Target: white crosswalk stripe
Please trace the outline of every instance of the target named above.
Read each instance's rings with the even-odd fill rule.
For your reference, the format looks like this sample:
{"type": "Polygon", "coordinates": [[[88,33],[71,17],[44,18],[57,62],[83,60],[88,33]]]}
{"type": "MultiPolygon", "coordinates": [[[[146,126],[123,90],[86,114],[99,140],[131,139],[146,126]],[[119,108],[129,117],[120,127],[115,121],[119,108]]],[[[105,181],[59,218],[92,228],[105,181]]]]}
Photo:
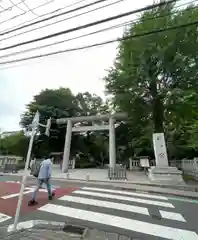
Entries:
{"type": "MultiPolygon", "coordinates": [[[[19,193],[13,193],[15,194],[11,194],[0,197],[5,200],[6,199],[15,198],[13,197],[17,197],[21,194],[19,193]]],[[[32,193],[32,190],[27,190],[29,191],[24,191],[23,195],[24,194],[27,194],[32,193]]]]}
{"type": "Polygon", "coordinates": [[[9,219],[13,218],[12,217],[2,213],[0,213],[0,223],[1,223],[8,220],[9,219]]]}
{"type": "MultiPolygon", "coordinates": [[[[148,194],[139,193],[135,192],[123,191],[116,190],[116,194],[122,194],[131,196],[135,196],[147,198],[158,199],[164,200],[168,200],[168,198],[163,196],[154,195],[148,194]]],[[[96,188],[90,187],[84,187],[83,190],[94,191],[104,192],[111,193],[115,193],[115,190],[109,189],[96,188]]]]}
{"type": "Polygon", "coordinates": [[[124,211],[128,211],[132,212],[137,213],[148,215],[149,215],[148,209],[143,207],[133,206],[125,204],[117,203],[106,201],[102,201],[93,199],[89,199],[89,200],[86,198],[71,196],[63,196],[65,197],[61,197],[60,200],[69,201],[83,204],[87,204],[99,207],[110,208],[124,211]]]}
{"type": "Polygon", "coordinates": [[[198,240],[198,235],[196,232],[185,229],[185,225],[186,221],[182,215],[176,212],[175,208],[168,200],[165,196],[160,196],[156,195],[114,190],[110,189],[96,188],[85,187],[80,190],[74,191],[72,195],[66,195],[58,199],[55,204],[46,204],[38,209],[43,213],[48,214],[48,213],[63,217],[70,218],[82,221],[88,221],[93,223],[105,225],[114,227],[125,230],[157,237],[160,237],[165,239],[184,240],[198,240]],[[164,226],[158,222],[152,221],[151,213],[150,212],[151,208],[155,208],[161,218],[166,222],[164,226]],[[176,227],[180,222],[181,228],[176,227]]]}
{"type": "Polygon", "coordinates": [[[165,207],[175,208],[174,207],[171,203],[165,202],[155,201],[147,199],[143,199],[131,197],[118,195],[114,195],[110,194],[102,193],[88,191],[84,191],[78,190],[74,192],[80,194],[84,195],[93,196],[104,198],[114,199],[121,200],[136,202],[141,203],[155,205],[165,207]]]}

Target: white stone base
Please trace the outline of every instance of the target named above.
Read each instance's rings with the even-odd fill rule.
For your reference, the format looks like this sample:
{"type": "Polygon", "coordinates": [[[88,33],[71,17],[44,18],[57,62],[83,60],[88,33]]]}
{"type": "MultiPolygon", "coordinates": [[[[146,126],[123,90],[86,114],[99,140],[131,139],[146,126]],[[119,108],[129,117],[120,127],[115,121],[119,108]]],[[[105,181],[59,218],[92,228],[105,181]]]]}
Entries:
{"type": "Polygon", "coordinates": [[[175,167],[161,167],[157,166],[159,167],[151,167],[150,171],[149,169],[149,174],[148,176],[150,181],[157,183],[168,184],[175,184],[173,185],[181,184],[185,184],[182,175],[182,171],[179,170],[175,167]]]}

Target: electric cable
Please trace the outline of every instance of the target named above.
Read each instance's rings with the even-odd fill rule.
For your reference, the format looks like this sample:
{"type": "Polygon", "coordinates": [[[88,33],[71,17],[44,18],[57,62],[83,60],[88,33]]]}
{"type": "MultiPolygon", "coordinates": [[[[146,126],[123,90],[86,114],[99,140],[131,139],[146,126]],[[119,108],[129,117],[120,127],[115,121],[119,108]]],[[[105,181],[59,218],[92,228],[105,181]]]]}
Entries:
{"type": "MultiPolygon", "coordinates": [[[[16,28],[20,26],[28,23],[33,21],[34,20],[45,16],[50,14],[54,14],[56,12],[64,9],[75,5],[82,2],[86,1],[88,0],[81,0],[79,1],[74,3],[61,8],[59,8],[57,9],[46,13],[41,16],[39,16],[30,20],[23,22],[12,27],[4,30],[0,32],[0,33],[4,33],[3,32],[11,30],[16,28]]],[[[52,0],[47,3],[50,3],[54,1],[55,0],[52,0]]],[[[38,8],[33,8],[33,10],[37,9],[38,8]]],[[[1,21],[0,24],[2,23],[1,21]]],[[[22,0],[21,2],[23,2],[22,0]]]]}
{"type": "Polygon", "coordinates": [[[0,47],[0,51],[6,50],[21,46],[36,42],[41,41],[59,36],[76,31],[88,28],[94,26],[104,23],[114,20],[118,19],[134,14],[139,13],[143,11],[151,10],[151,9],[165,5],[165,4],[175,2],[175,0],[171,0],[165,3],[163,2],[151,5],[141,8],[127,12],[117,15],[93,22],[87,24],[72,28],[62,31],[58,32],[48,35],[43,36],[39,38],[34,39],[22,42],[12,45],[1,48],[0,47]]]}
{"type": "Polygon", "coordinates": [[[186,27],[194,26],[198,24],[198,21],[194,21],[189,23],[188,23],[165,28],[153,30],[154,31],[144,32],[145,33],[131,35],[120,38],[118,38],[111,40],[103,42],[97,43],[90,45],[74,48],[67,49],[59,51],[43,54],[33,56],[24,58],[16,59],[8,61],[0,62],[0,65],[4,65],[7,64],[20,62],[28,60],[36,59],[45,57],[59,54],[68,52],[72,52],[76,51],[83,50],[95,47],[102,46],[108,44],[117,42],[124,41],[131,39],[147,36],[154,34],[162,33],[162,32],[174,30],[179,29],[186,27]]]}
{"type": "Polygon", "coordinates": [[[5,11],[5,8],[4,7],[0,5],[0,8],[4,10],[2,11],[5,11]]]}
{"type": "Polygon", "coordinates": [[[33,9],[31,9],[25,1],[27,0],[23,0],[23,4],[25,5],[28,10],[38,17],[39,15],[35,13],[33,9]]]}
{"type": "MultiPolygon", "coordinates": [[[[1,22],[0,21],[0,25],[4,23],[8,22],[21,16],[28,13],[29,12],[31,11],[29,10],[24,13],[19,14],[12,17],[1,22]]],[[[32,9],[33,10],[37,9],[49,4],[50,3],[54,1],[55,0],[49,0],[51,1],[42,4],[32,9]]]]}
{"type": "MultiPolygon", "coordinates": [[[[21,11],[23,12],[23,15],[26,11],[25,10],[21,8],[11,0],[7,0],[12,4],[12,7],[16,7],[17,8],[21,11]]],[[[22,0],[22,2],[23,2],[23,1],[22,0]]]]}
{"type": "Polygon", "coordinates": [[[33,25],[47,21],[60,16],[74,12],[78,10],[80,10],[96,4],[108,1],[109,0],[97,0],[97,1],[90,3],[74,9],[72,9],[68,11],[61,13],[48,17],[44,19],[39,20],[32,23],[27,24],[12,30],[10,30],[6,32],[0,33],[0,36],[2,36],[18,30],[20,30],[27,27],[33,26],[33,25]]]}
{"type": "MultiPolygon", "coordinates": [[[[9,6],[11,7],[3,8],[5,10],[1,11],[0,10],[0,14],[6,11],[8,11],[13,10],[11,9],[15,6],[9,6]]],[[[24,1],[21,1],[17,3],[16,2],[15,7],[22,3],[24,1]]]]}
{"type": "MultiPolygon", "coordinates": [[[[79,36],[70,38],[60,41],[44,45],[27,49],[12,53],[3,55],[0,56],[1,59],[4,58],[19,55],[17,54],[22,54],[33,51],[56,45],[73,40],[74,40],[85,37],[90,36],[95,34],[122,27],[126,26],[133,23],[137,22],[141,19],[139,16],[138,18],[119,24],[113,25],[109,27],[105,28],[89,33],[83,34],[79,36]]],[[[170,16],[170,14],[166,14],[164,15],[160,15],[153,17],[148,17],[140,21],[145,22],[151,20],[163,18],[169,16],[170,16]]],[[[196,5],[195,7],[186,9],[186,11],[189,10],[197,8],[196,5]]],[[[187,4],[182,4],[178,6],[177,7],[177,8],[183,6],[187,4]]],[[[178,11],[175,11],[171,13],[173,14],[177,12],[178,11]]]]}
{"type": "MultiPolygon", "coordinates": [[[[124,1],[125,0],[119,0],[115,1],[115,2],[104,5],[90,10],[73,16],[51,23],[35,28],[28,30],[27,31],[16,34],[2,39],[0,39],[0,42],[6,40],[22,35],[33,31],[41,29],[46,27],[51,26],[58,23],[68,20],[81,16],[82,16],[89,13],[105,8],[124,1]]],[[[0,35],[1,37],[1,33],[0,35]]]]}

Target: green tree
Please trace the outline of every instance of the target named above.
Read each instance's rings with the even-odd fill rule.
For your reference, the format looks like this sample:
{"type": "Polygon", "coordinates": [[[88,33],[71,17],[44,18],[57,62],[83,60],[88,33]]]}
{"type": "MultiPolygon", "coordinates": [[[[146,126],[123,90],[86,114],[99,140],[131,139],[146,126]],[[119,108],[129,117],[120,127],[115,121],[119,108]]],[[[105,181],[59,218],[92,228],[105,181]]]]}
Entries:
{"type": "MultiPolygon", "coordinates": [[[[54,120],[57,118],[62,118],[94,115],[103,113],[108,112],[108,105],[98,96],[94,94],[90,94],[89,92],[79,93],[75,96],[68,88],[61,88],[57,89],[45,89],[35,96],[33,101],[27,105],[27,109],[21,117],[21,124],[24,128],[28,129],[29,124],[31,123],[35,113],[38,110],[40,114],[40,123],[45,124],[48,118],[52,117],[53,121],[51,126],[51,130],[50,139],[44,135],[45,128],[40,127],[40,134],[35,141],[33,152],[35,155],[40,156],[50,151],[53,152],[59,152],[63,151],[63,149],[65,138],[66,124],[61,125],[57,125],[54,120]]],[[[82,146],[84,146],[84,151],[89,152],[90,146],[85,146],[86,144],[82,142],[89,137],[89,132],[86,137],[82,137],[79,133],[73,133],[72,144],[72,149],[71,153],[73,154],[80,149],[82,150],[82,146]]],[[[86,122],[81,124],[87,124],[86,122]]]]}
{"type": "Polygon", "coordinates": [[[77,103],[82,112],[81,111],[81,115],[95,115],[99,113],[101,109],[104,104],[102,98],[94,94],[90,94],[89,92],[84,92],[86,93],[79,93],[76,95],[76,99],[78,103],[77,103]]]}
{"type": "Polygon", "coordinates": [[[70,90],[71,89],[65,88],[60,88],[58,89],[46,89],[42,91],[37,95],[34,96],[34,100],[27,105],[27,110],[21,117],[21,125],[26,128],[27,128],[30,123],[32,122],[34,115],[38,109],[41,117],[41,123],[46,123],[46,120],[51,117],[57,118],[66,117],[77,116],[80,110],[77,104],[75,97],[70,90]]]}
{"type": "Polygon", "coordinates": [[[22,130],[19,134],[11,136],[6,137],[2,139],[0,139],[0,150],[1,154],[12,155],[20,156],[25,157],[26,157],[27,151],[28,150],[29,138],[26,136],[25,136],[23,131],[22,130]]]}
{"type": "MultiPolygon", "coordinates": [[[[198,60],[198,46],[197,41],[198,37],[197,24],[180,29],[171,30],[149,35],[143,37],[133,38],[120,42],[118,53],[114,63],[113,67],[109,69],[108,74],[104,79],[106,84],[107,93],[112,95],[112,101],[116,108],[129,114],[131,122],[131,127],[135,129],[136,137],[132,139],[135,144],[145,141],[144,146],[148,143],[148,139],[151,139],[152,132],[169,132],[172,125],[177,133],[179,138],[183,136],[183,132],[179,130],[179,126],[187,126],[190,120],[188,115],[189,109],[186,107],[190,101],[186,100],[191,92],[198,93],[198,86],[197,82],[198,70],[197,66],[198,60]],[[180,101],[182,96],[186,96],[185,103],[180,101]]],[[[168,4],[164,7],[156,8],[152,10],[142,13],[139,20],[131,25],[132,26],[125,31],[124,36],[139,35],[159,29],[190,23],[198,20],[198,9],[191,6],[182,10],[175,11],[173,4],[168,4]]],[[[193,117],[191,113],[190,118],[193,117]]]]}

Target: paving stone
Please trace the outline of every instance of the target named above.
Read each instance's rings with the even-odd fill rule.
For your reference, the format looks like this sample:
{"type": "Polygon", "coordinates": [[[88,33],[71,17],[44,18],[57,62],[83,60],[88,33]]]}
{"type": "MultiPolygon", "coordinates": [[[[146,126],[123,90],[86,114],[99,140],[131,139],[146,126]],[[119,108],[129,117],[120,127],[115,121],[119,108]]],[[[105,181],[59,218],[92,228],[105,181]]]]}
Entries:
{"type": "Polygon", "coordinates": [[[87,240],[132,240],[132,238],[114,233],[111,233],[100,231],[96,229],[89,229],[85,232],[84,236],[71,233],[66,233],[63,231],[58,230],[40,229],[33,228],[31,229],[21,230],[16,232],[10,233],[5,233],[5,230],[3,235],[0,235],[0,239],[3,240],[58,240],[87,240]]]}

